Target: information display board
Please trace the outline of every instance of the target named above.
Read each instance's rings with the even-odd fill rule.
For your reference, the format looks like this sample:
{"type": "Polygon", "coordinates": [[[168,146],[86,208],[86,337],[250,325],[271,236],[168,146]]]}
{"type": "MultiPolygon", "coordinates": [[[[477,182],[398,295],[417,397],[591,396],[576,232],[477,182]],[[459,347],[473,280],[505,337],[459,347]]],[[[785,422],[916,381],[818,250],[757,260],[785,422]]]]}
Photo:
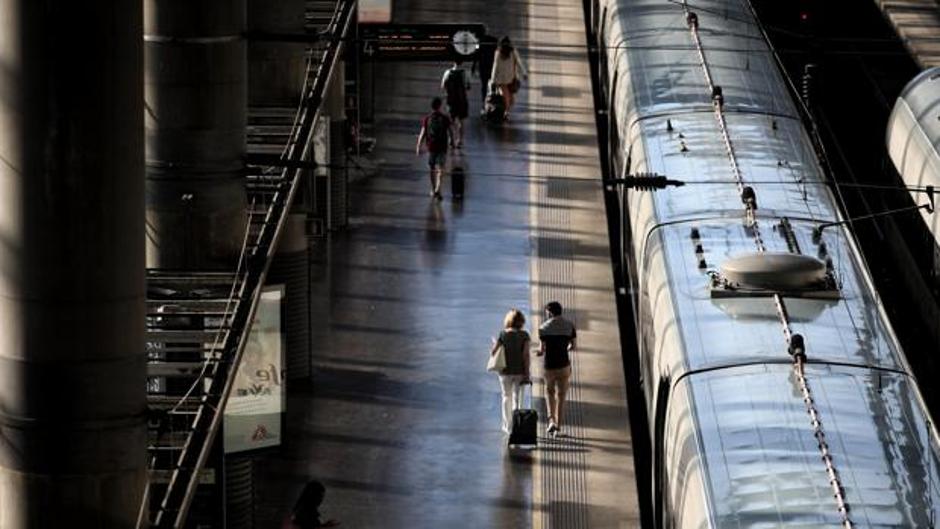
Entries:
{"type": "Polygon", "coordinates": [[[273,285],[264,287],[238,371],[224,413],[224,453],[232,453],[280,445],[282,437],[282,414],[285,410],[284,363],[285,352],[281,321],[281,315],[284,292],[284,285],[273,285]]]}
{"type": "Polygon", "coordinates": [[[487,32],[484,24],[383,24],[381,25],[362,25],[359,30],[362,47],[361,51],[365,60],[386,61],[448,61],[456,59],[473,60],[478,52],[480,40],[487,32]]]}

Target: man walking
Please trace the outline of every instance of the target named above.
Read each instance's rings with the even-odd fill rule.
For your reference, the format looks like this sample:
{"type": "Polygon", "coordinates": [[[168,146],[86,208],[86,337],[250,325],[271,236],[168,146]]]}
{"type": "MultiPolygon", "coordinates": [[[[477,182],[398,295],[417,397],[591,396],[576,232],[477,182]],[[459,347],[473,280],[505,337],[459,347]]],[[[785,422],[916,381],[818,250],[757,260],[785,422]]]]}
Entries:
{"type": "MultiPolygon", "coordinates": [[[[498,40],[493,36],[486,34],[481,37],[479,50],[477,52],[477,57],[472,66],[471,71],[475,73],[479,76],[481,84],[481,109],[485,106],[487,98],[491,73],[493,66],[494,58],[497,48],[498,40]]],[[[481,110],[481,114],[485,111],[481,110]]]]}
{"type": "Polygon", "coordinates": [[[560,430],[565,401],[571,374],[571,365],[569,354],[575,347],[576,331],[574,325],[568,320],[562,316],[562,306],[556,300],[546,304],[545,311],[547,320],[539,327],[540,350],[537,354],[544,357],[544,377],[546,389],[549,425],[546,432],[551,435],[556,435],[560,430]]]}
{"type": "Polygon", "coordinates": [[[441,84],[441,89],[445,93],[449,113],[453,123],[455,149],[461,149],[463,145],[463,122],[468,116],[468,100],[467,93],[470,86],[468,76],[462,66],[462,61],[458,59],[454,61],[453,66],[444,73],[441,84]]]}
{"type": "Polygon", "coordinates": [[[429,176],[431,188],[430,195],[438,200],[443,199],[440,190],[442,176],[446,160],[448,145],[453,144],[451,119],[441,111],[442,101],[440,97],[434,97],[431,102],[432,111],[421,120],[421,127],[416,146],[416,155],[420,156],[422,145],[426,146],[428,153],[429,176]]]}

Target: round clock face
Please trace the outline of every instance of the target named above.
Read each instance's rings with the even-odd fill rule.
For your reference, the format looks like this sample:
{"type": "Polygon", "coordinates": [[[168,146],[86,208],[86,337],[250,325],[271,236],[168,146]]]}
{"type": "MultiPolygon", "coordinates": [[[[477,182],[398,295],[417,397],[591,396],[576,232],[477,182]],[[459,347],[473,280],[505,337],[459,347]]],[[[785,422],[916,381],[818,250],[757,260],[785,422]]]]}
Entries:
{"type": "Polygon", "coordinates": [[[472,32],[465,30],[460,30],[455,33],[453,37],[453,45],[458,54],[465,55],[470,55],[477,51],[479,47],[479,40],[472,32]]]}

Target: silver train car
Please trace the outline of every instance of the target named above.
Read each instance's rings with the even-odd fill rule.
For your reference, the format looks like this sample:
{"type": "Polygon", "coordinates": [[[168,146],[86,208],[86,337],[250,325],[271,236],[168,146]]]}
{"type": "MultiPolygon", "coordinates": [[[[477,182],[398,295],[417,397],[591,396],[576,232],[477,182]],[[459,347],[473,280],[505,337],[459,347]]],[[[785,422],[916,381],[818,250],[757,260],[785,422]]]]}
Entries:
{"type": "MultiPolygon", "coordinates": [[[[937,114],[937,106],[940,102],[940,67],[934,67],[922,72],[907,84],[897,100],[888,121],[886,139],[888,153],[904,183],[908,186],[923,190],[928,185],[940,190],[940,121],[937,114]]],[[[921,214],[935,241],[940,241],[940,216],[922,209],[921,214]]],[[[912,197],[915,201],[924,202],[924,193],[912,192],[912,197]]]]}
{"type": "Polygon", "coordinates": [[[657,528],[874,527],[934,528],[940,503],[937,434],[851,234],[841,222],[841,214],[790,92],[747,0],[594,0],[590,10],[600,49],[600,80],[609,102],[611,176],[626,179],[652,173],[683,181],[685,186],[655,191],[621,188],[625,265],[630,270],[643,380],[652,443],[653,507],[657,528]]]}

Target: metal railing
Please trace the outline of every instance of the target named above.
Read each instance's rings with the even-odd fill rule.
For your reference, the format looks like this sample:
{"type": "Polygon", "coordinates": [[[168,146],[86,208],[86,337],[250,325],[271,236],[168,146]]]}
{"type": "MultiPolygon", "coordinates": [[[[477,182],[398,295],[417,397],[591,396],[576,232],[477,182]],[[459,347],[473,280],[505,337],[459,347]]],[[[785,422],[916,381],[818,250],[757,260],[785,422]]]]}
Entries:
{"type": "Polygon", "coordinates": [[[302,95],[286,143],[278,160],[271,162],[272,169],[248,179],[249,207],[244,243],[235,273],[174,273],[148,271],[148,327],[147,340],[150,425],[150,478],[138,521],[138,527],[183,528],[200,483],[217,479],[204,473],[218,433],[268,273],[305,169],[313,164],[313,136],[327,90],[353,18],[355,0],[338,0],[328,21],[319,10],[324,26],[310,37],[318,43],[310,53],[302,95]],[[183,378],[183,384],[171,379],[183,378]]]}

